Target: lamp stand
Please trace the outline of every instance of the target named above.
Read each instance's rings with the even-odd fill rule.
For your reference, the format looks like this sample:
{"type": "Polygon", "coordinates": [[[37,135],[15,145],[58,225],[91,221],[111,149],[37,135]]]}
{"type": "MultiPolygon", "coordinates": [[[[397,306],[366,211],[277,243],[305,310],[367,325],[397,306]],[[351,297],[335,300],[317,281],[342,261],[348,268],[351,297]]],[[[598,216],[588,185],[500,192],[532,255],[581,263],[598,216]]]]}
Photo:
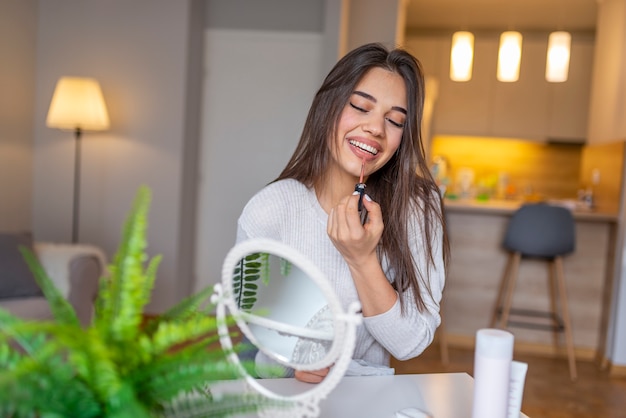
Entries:
{"type": "Polygon", "coordinates": [[[81,143],[82,130],[79,126],[75,130],[75,154],[74,177],[73,207],[72,241],[72,243],[78,243],[79,227],[79,213],[80,191],[80,165],[81,143]]]}

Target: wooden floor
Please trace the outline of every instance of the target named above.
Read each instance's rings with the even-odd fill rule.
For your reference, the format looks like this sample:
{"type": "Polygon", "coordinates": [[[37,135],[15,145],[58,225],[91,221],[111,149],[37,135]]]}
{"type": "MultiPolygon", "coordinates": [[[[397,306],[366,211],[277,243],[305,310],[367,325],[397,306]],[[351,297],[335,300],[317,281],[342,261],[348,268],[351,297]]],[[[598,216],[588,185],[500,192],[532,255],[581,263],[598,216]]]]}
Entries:
{"type": "MultiPolygon", "coordinates": [[[[626,379],[609,377],[607,372],[599,370],[595,363],[577,360],[578,380],[573,383],[569,378],[567,360],[516,354],[515,359],[529,364],[523,398],[522,411],[531,418],[626,418],[626,379]]],[[[450,348],[448,365],[442,365],[438,344],[434,343],[418,358],[403,362],[391,361],[397,374],[412,373],[461,372],[473,373],[473,350],[450,348]]]]}

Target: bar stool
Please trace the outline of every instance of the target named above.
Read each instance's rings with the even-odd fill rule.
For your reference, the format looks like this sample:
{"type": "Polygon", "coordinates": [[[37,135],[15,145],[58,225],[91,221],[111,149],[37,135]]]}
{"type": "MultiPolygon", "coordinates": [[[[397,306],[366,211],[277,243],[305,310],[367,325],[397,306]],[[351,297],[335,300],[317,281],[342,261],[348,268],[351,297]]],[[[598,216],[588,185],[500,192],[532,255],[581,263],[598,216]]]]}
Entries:
{"type": "Polygon", "coordinates": [[[573,337],[564,277],[562,257],[575,251],[575,223],[571,212],[566,208],[539,203],[522,205],[513,215],[507,228],[503,243],[504,249],[508,251],[509,255],[502,279],[491,323],[492,327],[506,328],[515,326],[535,329],[552,330],[554,337],[554,344],[558,345],[557,333],[564,333],[571,379],[576,380],[577,376],[573,337]],[[550,311],[546,312],[526,309],[515,309],[511,308],[520,262],[524,258],[544,259],[548,262],[550,288],[550,311]],[[535,321],[513,321],[509,319],[510,315],[517,317],[535,318],[535,321]],[[536,321],[539,318],[546,321],[536,321]]]}

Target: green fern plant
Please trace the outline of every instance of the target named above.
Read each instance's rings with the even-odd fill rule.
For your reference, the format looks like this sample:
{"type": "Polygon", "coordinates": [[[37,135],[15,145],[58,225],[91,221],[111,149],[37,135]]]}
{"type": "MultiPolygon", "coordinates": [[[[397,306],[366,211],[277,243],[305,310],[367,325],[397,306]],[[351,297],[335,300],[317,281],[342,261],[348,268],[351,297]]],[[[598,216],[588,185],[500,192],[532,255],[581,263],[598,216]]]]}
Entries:
{"type": "Polygon", "coordinates": [[[50,304],[54,321],[25,321],[0,308],[0,416],[13,418],[34,417],[45,418],[78,417],[136,418],[149,417],[223,417],[251,412],[277,402],[255,395],[239,393],[213,398],[210,387],[217,381],[240,378],[238,370],[227,361],[226,353],[218,345],[217,324],[210,298],[214,289],[208,287],[182,301],[166,312],[145,322],[143,308],[149,301],[161,256],[149,260],[145,252],[146,246],[147,218],[151,194],[145,185],[138,190],[133,206],[124,226],[122,241],[108,269],[109,275],[102,276],[92,324],[82,328],[73,308],[55,287],[33,253],[22,247],[21,251],[50,304]]]}

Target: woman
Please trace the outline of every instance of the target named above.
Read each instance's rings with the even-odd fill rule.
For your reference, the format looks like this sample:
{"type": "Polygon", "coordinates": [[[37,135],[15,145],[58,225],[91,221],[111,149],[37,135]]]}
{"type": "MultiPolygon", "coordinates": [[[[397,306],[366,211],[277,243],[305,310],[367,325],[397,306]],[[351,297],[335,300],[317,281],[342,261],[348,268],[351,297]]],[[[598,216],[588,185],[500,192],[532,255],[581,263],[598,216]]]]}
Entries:
{"type": "MultiPolygon", "coordinates": [[[[407,52],[399,49],[389,51],[379,44],[367,44],[347,53],[331,70],[314,98],[297,148],[281,174],[248,202],[239,219],[237,241],[260,237],[276,239],[294,247],[307,256],[325,273],[345,307],[357,299],[362,306],[363,324],[359,326],[353,358],[374,365],[389,365],[390,356],[403,360],[418,356],[429,345],[440,322],[439,305],[444,284],[448,248],[444,225],[442,200],[425,160],[420,130],[424,98],[424,79],[419,62],[407,52]],[[356,182],[367,184],[364,198],[354,191],[356,182]],[[363,225],[359,214],[360,200],[368,214],[363,225]]],[[[318,383],[328,373],[328,369],[314,372],[295,372],[296,379],[318,383]]]]}

